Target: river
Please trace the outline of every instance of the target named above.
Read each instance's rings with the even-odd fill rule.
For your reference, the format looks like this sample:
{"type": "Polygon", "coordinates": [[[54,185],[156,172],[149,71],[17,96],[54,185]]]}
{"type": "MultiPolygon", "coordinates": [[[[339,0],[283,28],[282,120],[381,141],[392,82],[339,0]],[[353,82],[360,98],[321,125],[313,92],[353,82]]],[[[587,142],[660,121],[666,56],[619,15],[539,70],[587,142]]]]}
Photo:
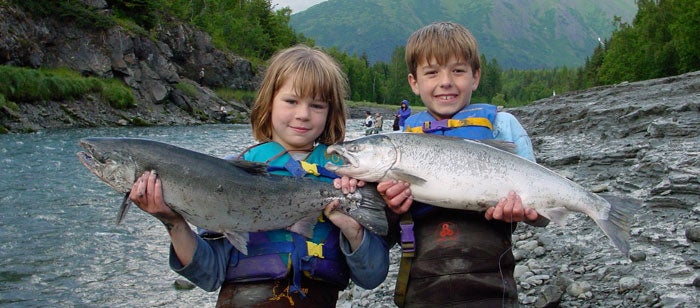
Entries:
{"type": "MultiPolygon", "coordinates": [[[[110,136],[144,138],[162,141],[219,157],[237,153],[255,143],[251,135],[249,125],[204,125],[196,126],[102,128],[54,130],[47,130],[29,134],[0,135],[0,307],[120,307],[168,306],[189,307],[214,306],[218,292],[206,292],[198,288],[185,291],[175,289],[173,282],[181,277],[171,271],[168,265],[169,239],[163,226],[154,218],[134,207],[120,226],[115,225],[119,205],[123,196],[115,192],[85,168],[74,155],[81,150],[78,139],[91,136],[110,136]]],[[[361,127],[353,120],[348,137],[360,136],[361,127]]]]}

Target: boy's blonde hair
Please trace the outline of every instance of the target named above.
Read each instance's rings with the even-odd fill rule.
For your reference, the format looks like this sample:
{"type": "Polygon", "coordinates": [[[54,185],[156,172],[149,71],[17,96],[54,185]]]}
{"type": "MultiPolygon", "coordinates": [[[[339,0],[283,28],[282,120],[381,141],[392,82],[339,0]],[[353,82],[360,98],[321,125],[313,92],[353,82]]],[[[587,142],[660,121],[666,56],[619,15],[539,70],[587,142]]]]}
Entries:
{"type": "Polygon", "coordinates": [[[464,27],[456,23],[450,22],[435,22],[416,31],[410,36],[407,42],[405,53],[405,60],[410,74],[416,77],[418,63],[423,60],[428,61],[434,58],[439,64],[446,64],[451,56],[455,56],[460,60],[465,60],[471,67],[473,73],[480,69],[480,60],[477,43],[475,37],[464,27]]]}
{"type": "Polygon", "coordinates": [[[346,110],[345,109],[344,98],[348,85],[344,74],[340,67],[335,60],[321,50],[303,45],[298,45],[277,52],[271,59],[263,79],[251,112],[251,120],[253,137],[260,142],[270,141],[272,137],[272,127],[271,116],[273,99],[278,90],[291,78],[293,78],[293,87],[299,97],[318,97],[329,104],[329,108],[326,123],[323,131],[316,141],[325,144],[331,144],[342,141],[345,137],[346,110]]]}

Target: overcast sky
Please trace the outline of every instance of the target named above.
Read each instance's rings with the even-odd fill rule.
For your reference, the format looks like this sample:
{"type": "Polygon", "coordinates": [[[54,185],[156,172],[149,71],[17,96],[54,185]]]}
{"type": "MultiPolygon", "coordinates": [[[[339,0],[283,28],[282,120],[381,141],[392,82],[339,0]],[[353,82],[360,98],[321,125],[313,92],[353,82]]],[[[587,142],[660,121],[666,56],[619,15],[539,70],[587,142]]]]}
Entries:
{"type": "Polygon", "coordinates": [[[292,13],[296,13],[304,10],[314,5],[326,0],[272,0],[273,7],[276,9],[280,9],[284,7],[291,7],[292,13]],[[278,5],[275,8],[274,5],[278,5]]]}

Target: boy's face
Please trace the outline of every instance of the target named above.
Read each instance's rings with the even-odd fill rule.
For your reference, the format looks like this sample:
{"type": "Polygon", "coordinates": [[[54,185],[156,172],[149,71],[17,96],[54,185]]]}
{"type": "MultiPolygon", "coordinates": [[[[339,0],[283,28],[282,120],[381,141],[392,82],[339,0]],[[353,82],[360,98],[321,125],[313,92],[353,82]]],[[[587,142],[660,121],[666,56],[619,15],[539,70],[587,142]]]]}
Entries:
{"type": "Polygon", "coordinates": [[[416,75],[408,74],[408,81],[414,93],[419,96],[428,110],[437,120],[448,119],[470,103],[472,92],[477,89],[480,77],[480,70],[472,71],[471,66],[465,61],[458,60],[458,57],[451,57],[448,62],[440,66],[434,58],[429,61],[424,60],[418,63],[416,75]]]}

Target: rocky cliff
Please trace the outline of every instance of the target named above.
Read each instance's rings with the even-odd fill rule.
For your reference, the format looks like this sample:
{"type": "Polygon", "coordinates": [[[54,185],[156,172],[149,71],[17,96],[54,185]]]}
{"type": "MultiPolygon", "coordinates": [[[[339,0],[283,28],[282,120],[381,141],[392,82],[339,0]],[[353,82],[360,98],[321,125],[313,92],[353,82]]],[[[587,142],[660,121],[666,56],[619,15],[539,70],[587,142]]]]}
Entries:
{"type": "MultiPolygon", "coordinates": [[[[4,108],[0,111],[0,123],[11,132],[23,132],[46,128],[103,126],[108,125],[149,124],[162,125],[244,121],[249,109],[244,102],[222,100],[210,89],[217,88],[227,88],[243,90],[254,90],[258,81],[257,70],[250,61],[215,48],[207,34],[191,26],[175,20],[169,20],[150,33],[138,33],[146,31],[130,31],[119,25],[103,31],[83,28],[51,18],[37,18],[14,6],[3,4],[0,8],[0,64],[35,68],[44,67],[67,67],[88,76],[121,79],[131,88],[139,103],[137,107],[124,110],[115,110],[97,97],[86,97],[77,101],[45,102],[19,105],[19,112],[4,108]],[[183,91],[179,84],[196,91],[183,91]]],[[[97,8],[103,14],[112,14],[106,7],[106,1],[83,1],[97,8]]]]}

